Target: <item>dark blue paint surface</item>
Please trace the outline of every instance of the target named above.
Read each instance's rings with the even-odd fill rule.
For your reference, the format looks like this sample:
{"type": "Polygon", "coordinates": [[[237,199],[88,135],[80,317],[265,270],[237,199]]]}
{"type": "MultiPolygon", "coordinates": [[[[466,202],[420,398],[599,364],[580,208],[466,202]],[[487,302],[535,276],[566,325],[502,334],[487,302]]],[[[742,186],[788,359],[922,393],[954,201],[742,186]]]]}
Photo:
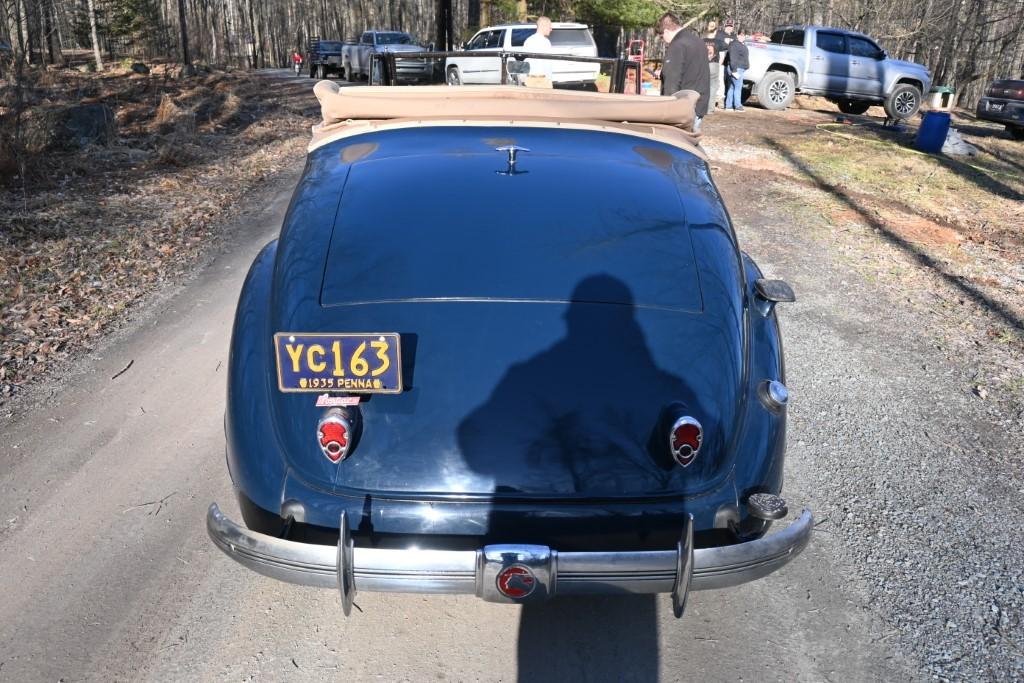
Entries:
{"type": "Polygon", "coordinates": [[[768,412],[756,398],[756,386],[767,379],[784,379],[776,317],[763,318],[749,306],[757,267],[740,253],[727,215],[704,163],[686,151],[614,132],[497,128],[423,128],[366,134],[312,151],[279,239],[259,256],[242,290],[232,343],[227,426],[229,467],[239,492],[273,514],[289,499],[303,502],[309,523],[335,528],[342,509],[377,533],[453,535],[538,543],[557,538],[563,547],[591,540],[633,545],[680,527],[683,513],[694,514],[698,529],[710,529],[720,508],[740,505],[749,492],[780,491],[786,417],[768,412]],[[272,335],[293,330],[326,333],[393,331],[401,334],[404,392],[374,396],[360,403],[361,435],[348,458],[336,466],[321,454],[314,434],[322,413],[313,396],[278,391],[272,335]],[[670,459],[667,422],[680,413],[694,416],[704,425],[704,442],[695,462],[684,469],[670,459]],[[509,144],[524,146],[514,175],[504,175],[508,158],[493,147],[509,144]]]}

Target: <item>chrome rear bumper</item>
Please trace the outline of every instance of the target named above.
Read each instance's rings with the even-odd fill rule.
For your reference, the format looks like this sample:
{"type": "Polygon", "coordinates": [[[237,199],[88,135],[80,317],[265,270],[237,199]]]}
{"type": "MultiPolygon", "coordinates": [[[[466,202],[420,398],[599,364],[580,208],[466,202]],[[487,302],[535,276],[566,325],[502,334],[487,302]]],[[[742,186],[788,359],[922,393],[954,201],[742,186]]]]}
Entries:
{"type": "Polygon", "coordinates": [[[757,540],[729,546],[693,549],[691,522],[675,550],[610,552],[559,552],[543,546],[492,545],[475,551],[363,548],[354,546],[343,514],[338,547],[287,541],[252,531],[228,519],[214,502],[208,510],[207,528],[212,541],[232,559],[266,576],[296,584],[340,590],[346,614],[356,591],[467,594],[474,594],[490,601],[515,603],[554,595],[581,594],[673,593],[677,616],[681,614],[688,591],[729,587],[761,578],[785,565],[807,546],[813,527],[813,515],[807,509],[787,528],[757,540]],[[501,590],[501,575],[512,566],[524,568],[530,588],[526,595],[510,597],[523,589],[501,590]]]}

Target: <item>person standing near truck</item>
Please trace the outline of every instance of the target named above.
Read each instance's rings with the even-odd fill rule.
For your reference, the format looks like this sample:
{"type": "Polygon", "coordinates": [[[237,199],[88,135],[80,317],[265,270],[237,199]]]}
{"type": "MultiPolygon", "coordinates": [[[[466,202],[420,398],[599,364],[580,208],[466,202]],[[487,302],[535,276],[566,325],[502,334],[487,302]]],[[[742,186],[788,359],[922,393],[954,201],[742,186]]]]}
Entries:
{"type": "Polygon", "coordinates": [[[719,62],[719,58],[715,45],[714,39],[705,37],[704,41],[707,52],[709,71],[709,86],[708,113],[711,113],[719,100],[719,88],[721,81],[721,72],[722,66],[719,62]]]}
{"type": "Polygon", "coordinates": [[[725,110],[744,111],[742,104],[743,72],[749,68],[749,51],[745,44],[745,31],[741,29],[736,32],[736,38],[729,44],[727,60],[727,75],[730,82],[730,88],[726,98],[725,110]]]}
{"type": "MultiPolygon", "coordinates": [[[[523,51],[538,53],[552,53],[552,45],[549,37],[553,28],[551,19],[546,16],[539,16],[536,21],[536,31],[523,42],[523,51]]],[[[550,78],[551,74],[550,61],[531,59],[526,61],[530,64],[530,74],[534,76],[546,76],[550,78]]]]}
{"type": "Polygon", "coordinates": [[[717,103],[724,108],[727,89],[727,84],[725,76],[725,61],[729,44],[733,41],[734,22],[731,18],[727,18],[721,27],[719,27],[715,35],[715,39],[716,49],[718,53],[719,71],[719,83],[717,103]]]}
{"type": "Polygon", "coordinates": [[[707,52],[704,42],[693,30],[685,29],[681,26],[677,17],[672,12],[666,12],[658,21],[655,31],[666,43],[665,56],[661,74],[661,95],[671,95],[681,90],[694,90],[701,96],[695,106],[696,119],[694,125],[694,131],[699,130],[701,120],[707,115],[710,83],[707,52]]]}
{"type": "Polygon", "coordinates": [[[299,75],[301,71],[303,59],[301,55],[297,50],[292,54],[293,66],[296,75],[299,75]]]}

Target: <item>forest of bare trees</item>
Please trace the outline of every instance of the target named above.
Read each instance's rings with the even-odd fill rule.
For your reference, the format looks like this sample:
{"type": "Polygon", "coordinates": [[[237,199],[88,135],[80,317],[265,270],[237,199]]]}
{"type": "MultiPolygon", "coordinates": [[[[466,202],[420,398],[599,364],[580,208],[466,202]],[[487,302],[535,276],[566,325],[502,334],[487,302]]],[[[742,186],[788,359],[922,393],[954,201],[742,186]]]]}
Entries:
{"type": "Polygon", "coordinates": [[[875,37],[893,56],[923,63],[932,71],[934,83],[956,87],[962,105],[970,107],[993,77],[1020,78],[1024,67],[1024,0],[929,0],[882,3],[872,0],[543,0],[381,0],[330,2],[326,0],[0,0],[0,48],[9,43],[11,50],[7,59],[38,65],[125,59],[183,59],[184,47],[190,60],[249,68],[286,65],[291,51],[302,48],[312,35],[343,39],[372,27],[404,30],[412,33],[423,43],[439,47],[458,46],[477,26],[545,13],[557,19],[586,21],[607,39],[598,41],[606,52],[622,45],[622,36],[647,28],[662,11],[669,8],[686,18],[699,16],[698,27],[712,18],[730,16],[749,30],[769,31],[775,26],[792,23],[825,24],[862,31],[875,37]]]}

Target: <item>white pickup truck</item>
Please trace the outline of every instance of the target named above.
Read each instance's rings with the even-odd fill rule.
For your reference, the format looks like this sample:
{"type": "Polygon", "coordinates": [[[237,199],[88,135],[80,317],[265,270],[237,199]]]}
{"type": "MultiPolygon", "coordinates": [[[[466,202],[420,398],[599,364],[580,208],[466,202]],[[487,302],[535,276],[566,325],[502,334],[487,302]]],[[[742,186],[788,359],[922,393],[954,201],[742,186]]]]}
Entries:
{"type": "Polygon", "coordinates": [[[791,26],[778,29],[771,34],[771,43],[748,41],[750,68],[744,73],[745,91],[747,85],[765,109],[784,110],[797,93],[823,96],[835,102],[843,113],[862,114],[873,104],[882,104],[889,118],[904,119],[913,116],[918,110],[931,82],[927,68],[915,63],[892,59],[869,36],[845,30],[814,26],[791,26]]]}

